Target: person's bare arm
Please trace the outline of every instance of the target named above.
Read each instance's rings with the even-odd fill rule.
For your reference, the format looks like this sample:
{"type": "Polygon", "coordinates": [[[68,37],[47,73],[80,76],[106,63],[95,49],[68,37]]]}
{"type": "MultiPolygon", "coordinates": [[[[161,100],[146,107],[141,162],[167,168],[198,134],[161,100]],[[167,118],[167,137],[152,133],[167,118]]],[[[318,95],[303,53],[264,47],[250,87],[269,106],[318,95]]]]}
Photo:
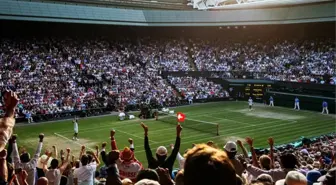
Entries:
{"type": "Polygon", "coordinates": [[[52,152],[51,152],[47,154],[47,159],[43,161],[42,160],[43,168],[44,173],[45,173],[49,170],[48,169],[47,165],[49,160],[52,155],[52,152]]]}
{"type": "Polygon", "coordinates": [[[56,159],[58,159],[58,152],[56,146],[52,146],[53,150],[53,157],[56,159]]]}
{"type": "Polygon", "coordinates": [[[80,160],[82,156],[83,156],[85,152],[85,148],[87,148],[83,145],[82,144],[81,149],[79,157],[79,161],[80,160]]]}
{"type": "Polygon", "coordinates": [[[15,117],[14,119],[15,114],[15,110],[19,100],[16,94],[17,93],[15,93],[11,91],[7,91],[4,95],[4,96],[5,116],[1,119],[0,120],[0,125],[2,129],[0,131],[0,151],[4,150],[8,141],[10,138],[12,134],[14,125],[15,125],[15,117]]]}
{"type": "Polygon", "coordinates": [[[253,139],[249,137],[247,137],[246,140],[247,143],[249,144],[251,153],[252,153],[252,158],[253,166],[258,167],[259,167],[256,153],[255,152],[253,145],[253,139]]]}
{"type": "Polygon", "coordinates": [[[239,147],[240,147],[245,158],[248,158],[248,153],[241,140],[237,140],[236,142],[239,147]]]}
{"type": "Polygon", "coordinates": [[[64,162],[59,169],[61,174],[63,174],[64,170],[66,169],[69,163],[70,153],[71,152],[70,148],[67,148],[66,150],[67,152],[66,157],[64,162]]]}
{"type": "Polygon", "coordinates": [[[96,162],[96,165],[99,166],[100,165],[100,161],[98,157],[96,156],[94,152],[90,151],[86,152],[91,155],[92,155],[92,156],[96,162]]]}
{"type": "Polygon", "coordinates": [[[8,179],[7,161],[6,160],[7,153],[7,150],[5,149],[3,149],[0,153],[0,175],[1,179],[3,179],[6,183],[8,179]]]}
{"type": "Polygon", "coordinates": [[[271,165],[272,170],[274,167],[274,140],[271,136],[269,139],[268,137],[268,143],[270,147],[270,151],[271,165]]]}

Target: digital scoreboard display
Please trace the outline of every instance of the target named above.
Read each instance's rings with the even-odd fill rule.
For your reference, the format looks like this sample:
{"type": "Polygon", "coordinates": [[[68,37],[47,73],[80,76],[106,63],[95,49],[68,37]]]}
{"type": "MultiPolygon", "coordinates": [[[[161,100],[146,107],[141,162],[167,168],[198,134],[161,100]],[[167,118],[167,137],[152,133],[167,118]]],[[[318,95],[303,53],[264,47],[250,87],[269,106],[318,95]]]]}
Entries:
{"type": "Polygon", "coordinates": [[[259,99],[259,98],[263,98],[264,94],[266,90],[266,89],[271,88],[271,85],[269,84],[246,84],[245,89],[245,96],[249,97],[249,96],[259,99]]]}

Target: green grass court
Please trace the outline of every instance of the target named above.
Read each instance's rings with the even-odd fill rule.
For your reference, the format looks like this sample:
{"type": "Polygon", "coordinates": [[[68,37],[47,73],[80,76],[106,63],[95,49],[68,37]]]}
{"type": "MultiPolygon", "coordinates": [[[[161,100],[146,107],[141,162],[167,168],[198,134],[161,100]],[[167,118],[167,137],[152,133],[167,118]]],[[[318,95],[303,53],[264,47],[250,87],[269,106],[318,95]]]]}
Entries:
{"type": "MultiPolygon", "coordinates": [[[[302,136],[309,137],[335,132],[335,115],[323,115],[319,112],[303,111],[296,111],[292,109],[280,107],[270,107],[259,104],[256,104],[253,111],[248,111],[248,107],[247,102],[217,102],[174,108],[170,108],[176,112],[182,112],[186,114],[187,119],[183,124],[181,152],[190,147],[194,143],[201,143],[211,140],[221,147],[229,140],[242,139],[249,136],[255,139],[255,147],[267,147],[267,138],[271,136],[274,137],[276,145],[287,143],[297,140],[302,136]],[[215,136],[215,123],[219,123],[219,136],[215,136]]],[[[118,121],[116,116],[106,116],[102,117],[83,118],[79,120],[79,141],[72,141],[73,129],[73,125],[71,120],[45,123],[33,125],[15,126],[14,133],[18,134],[18,140],[19,146],[24,146],[31,152],[35,151],[38,141],[38,133],[45,133],[45,143],[43,149],[51,149],[52,145],[56,145],[59,150],[67,147],[71,147],[75,156],[79,156],[80,145],[85,145],[89,148],[94,148],[95,145],[101,145],[102,142],[109,142],[109,132],[112,128],[116,130],[116,138],[119,150],[129,145],[127,141],[128,138],[133,138],[135,145],[135,156],[146,166],[145,154],[143,144],[143,130],[139,123],[142,121],[149,126],[149,135],[151,150],[155,153],[156,148],[161,145],[168,146],[175,141],[176,134],[175,121],[170,124],[166,122],[174,119],[167,120],[165,116],[160,118],[166,121],[143,120],[135,119],[137,120],[118,121]]]]}

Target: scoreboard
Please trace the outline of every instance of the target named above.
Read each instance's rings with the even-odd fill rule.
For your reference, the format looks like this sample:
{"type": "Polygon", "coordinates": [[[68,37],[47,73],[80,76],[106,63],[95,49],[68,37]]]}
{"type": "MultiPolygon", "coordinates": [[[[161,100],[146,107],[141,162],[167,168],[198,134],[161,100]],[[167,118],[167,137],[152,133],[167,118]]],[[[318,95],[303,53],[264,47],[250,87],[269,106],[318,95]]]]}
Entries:
{"type": "Polygon", "coordinates": [[[257,99],[262,99],[267,89],[271,88],[271,84],[246,84],[245,89],[245,97],[253,97],[257,99]]]}

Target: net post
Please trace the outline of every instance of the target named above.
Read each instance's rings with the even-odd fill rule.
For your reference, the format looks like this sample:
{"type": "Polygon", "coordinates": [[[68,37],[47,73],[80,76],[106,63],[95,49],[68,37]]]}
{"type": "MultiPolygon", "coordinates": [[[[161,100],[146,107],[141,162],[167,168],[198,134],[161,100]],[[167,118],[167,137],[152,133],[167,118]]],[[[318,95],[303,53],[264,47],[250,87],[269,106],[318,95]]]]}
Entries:
{"type": "Polygon", "coordinates": [[[216,126],[217,132],[217,136],[219,136],[219,126],[218,122],[216,126]]]}

